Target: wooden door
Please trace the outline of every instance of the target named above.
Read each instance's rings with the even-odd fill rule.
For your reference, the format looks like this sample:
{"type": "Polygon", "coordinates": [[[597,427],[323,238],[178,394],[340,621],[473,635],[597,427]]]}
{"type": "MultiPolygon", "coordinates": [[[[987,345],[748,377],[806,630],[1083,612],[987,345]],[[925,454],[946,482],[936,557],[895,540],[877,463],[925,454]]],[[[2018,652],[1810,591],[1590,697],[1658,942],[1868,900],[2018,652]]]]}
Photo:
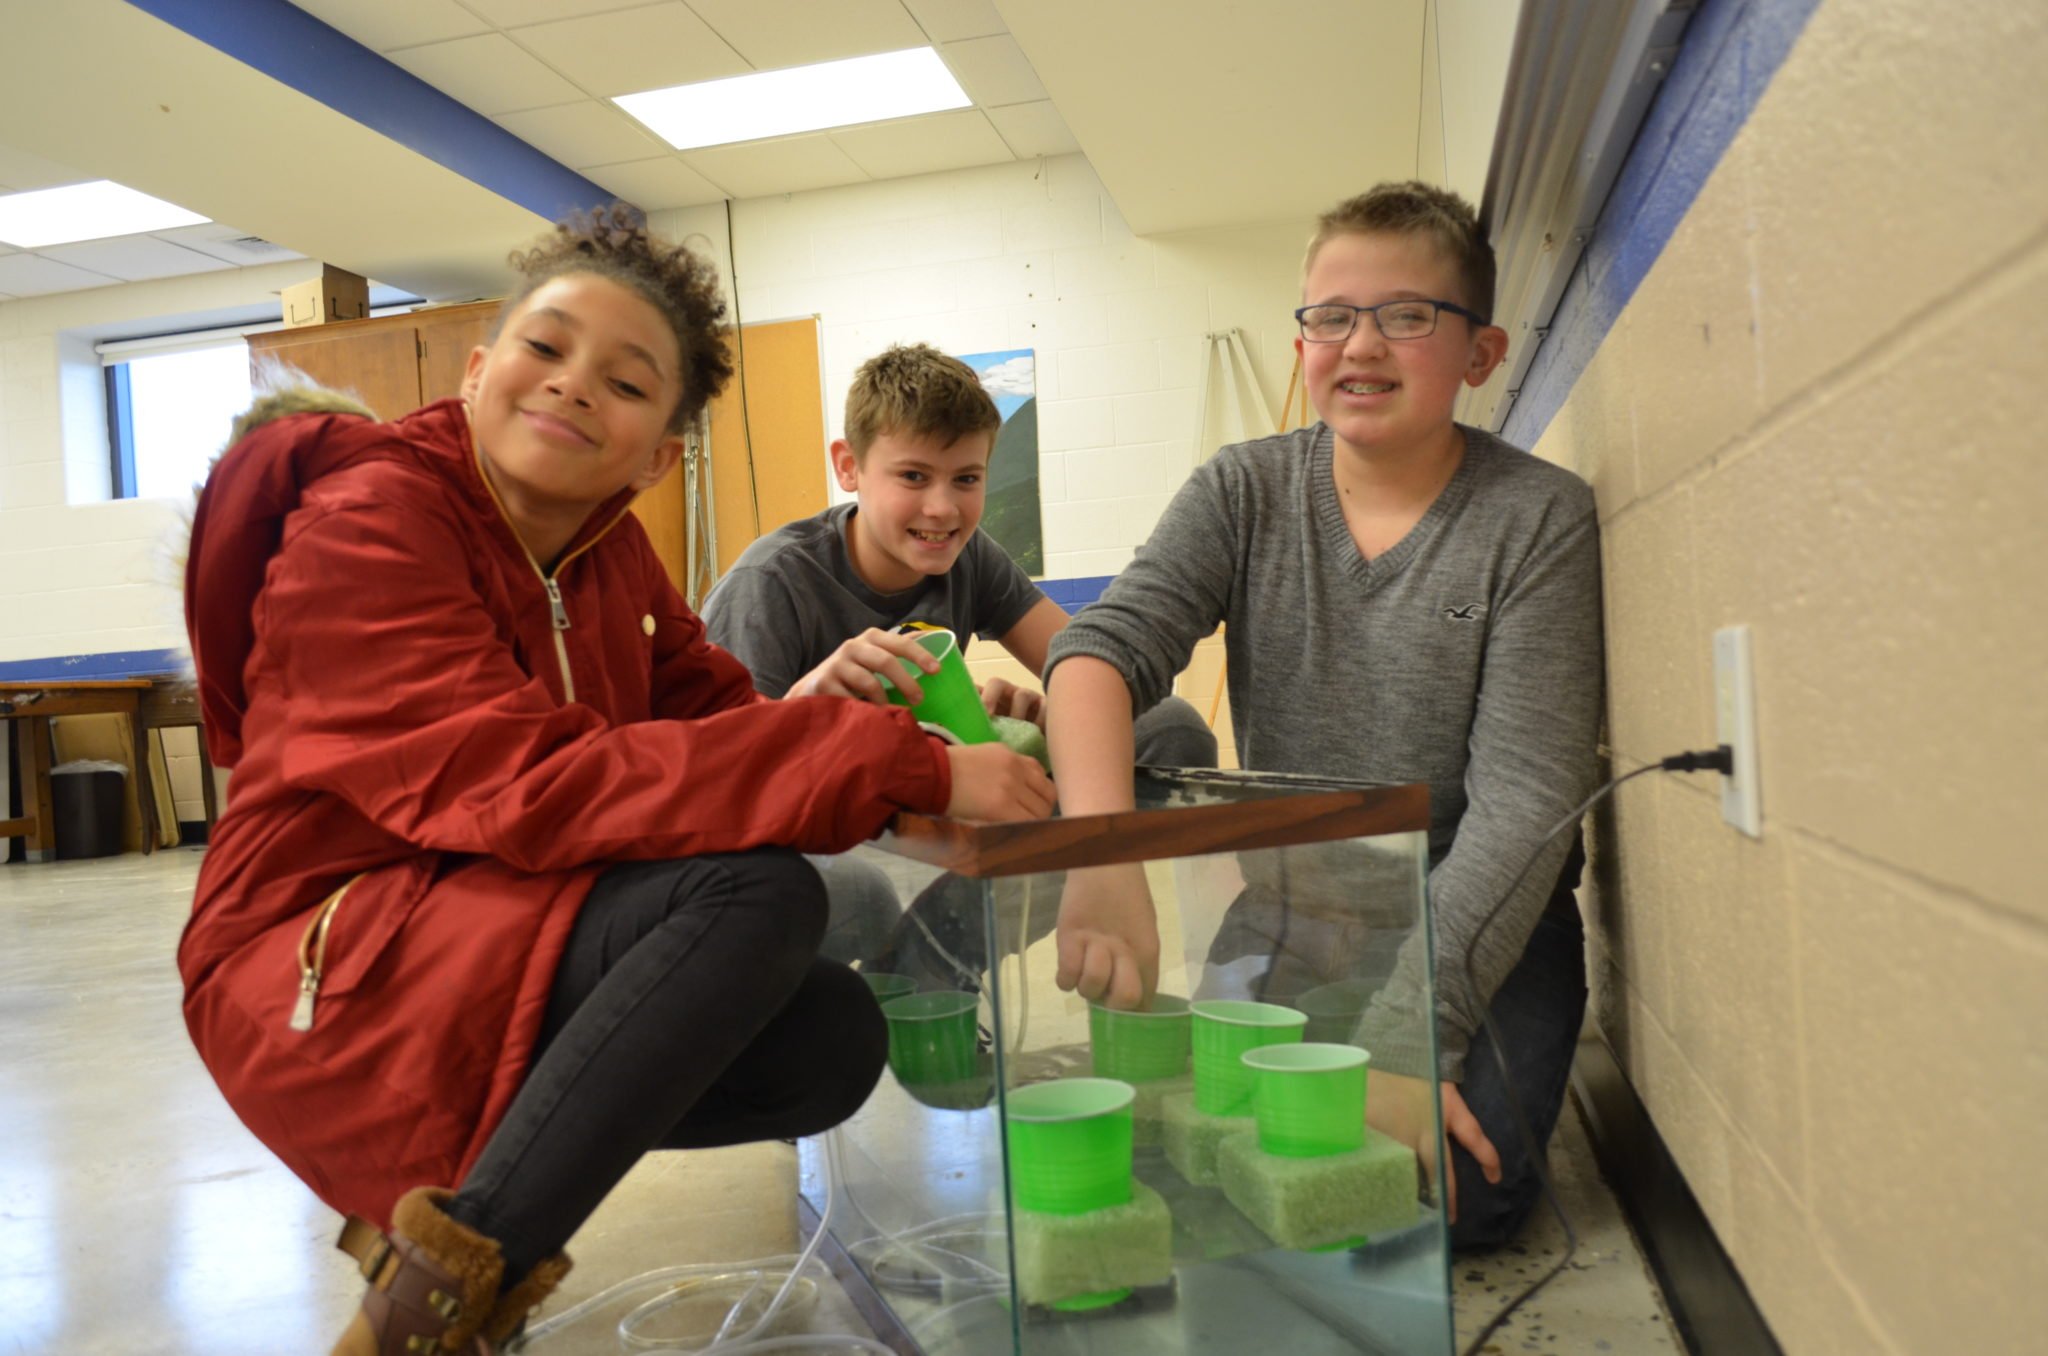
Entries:
{"type": "Polygon", "coordinates": [[[416,336],[408,316],[292,328],[249,336],[252,369],[268,358],[287,363],[328,388],[352,392],[384,420],[398,419],[422,404],[416,336]]]}
{"type": "Polygon", "coordinates": [[[820,371],[818,322],[815,317],[744,325],[734,358],[744,364],[745,411],[740,406],[742,383],[737,375],[711,407],[710,449],[713,473],[718,573],[722,576],[744,548],[759,536],[786,523],[822,511],[829,502],[826,428],[820,371]]]}

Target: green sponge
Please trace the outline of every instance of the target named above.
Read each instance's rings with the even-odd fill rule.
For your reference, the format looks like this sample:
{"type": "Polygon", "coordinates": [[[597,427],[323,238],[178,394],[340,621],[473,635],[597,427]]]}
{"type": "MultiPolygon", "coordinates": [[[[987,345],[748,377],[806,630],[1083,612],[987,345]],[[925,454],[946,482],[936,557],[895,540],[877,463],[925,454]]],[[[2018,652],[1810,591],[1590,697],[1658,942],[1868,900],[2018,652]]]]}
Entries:
{"type": "Polygon", "coordinates": [[[1143,1183],[1134,1181],[1131,1202],[1071,1216],[1017,1209],[1012,1218],[1017,1286],[1025,1303],[1050,1305],[1134,1287],[1163,1284],[1172,1274],[1172,1219],[1163,1197],[1143,1183]]]}
{"type": "Polygon", "coordinates": [[[1161,1128],[1168,1160],[1189,1183],[1201,1186],[1212,1186],[1218,1184],[1218,1153],[1221,1143],[1228,1137],[1256,1129],[1252,1116],[1231,1117],[1215,1116],[1199,1111],[1194,1104],[1193,1093],[1189,1092],[1171,1093],[1162,1098],[1160,1112],[1161,1128]]]}
{"type": "Polygon", "coordinates": [[[1049,751],[1044,731],[1032,722],[1012,717],[993,716],[991,722],[1000,741],[1014,752],[1035,758],[1050,773],[1049,751]]]}
{"type": "Polygon", "coordinates": [[[1417,1159],[1410,1148],[1368,1127],[1363,1147],[1346,1153],[1309,1158],[1281,1157],[1260,1150],[1256,1131],[1229,1136],[1218,1149],[1218,1168],[1226,1198],[1279,1244],[1290,1249],[1311,1249],[1362,1241],[1364,1236],[1397,1230],[1413,1223],[1418,1215],[1417,1159]]]}
{"type": "Polygon", "coordinates": [[[1180,1095],[1192,1097],[1192,1074],[1185,1074],[1171,1078],[1134,1082],[1136,1097],[1133,1105],[1134,1127],[1134,1147],[1156,1146],[1163,1143],[1164,1100],[1169,1096],[1180,1095]]]}

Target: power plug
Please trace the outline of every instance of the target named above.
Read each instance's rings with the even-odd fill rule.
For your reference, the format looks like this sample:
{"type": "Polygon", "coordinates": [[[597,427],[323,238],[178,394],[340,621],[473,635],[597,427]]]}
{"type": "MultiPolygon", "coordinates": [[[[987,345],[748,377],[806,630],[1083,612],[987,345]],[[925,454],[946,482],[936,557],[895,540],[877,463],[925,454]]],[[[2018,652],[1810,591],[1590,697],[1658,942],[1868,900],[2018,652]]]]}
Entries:
{"type": "Polygon", "coordinates": [[[1751,837],[1761,837],[1760,792],[1750,630],[1745,624],[1717,629],[1713,642],[1715,690],[1718,742],[1733,749],[1733,771],[1721,776],[1723,820],[1751,837]]]}

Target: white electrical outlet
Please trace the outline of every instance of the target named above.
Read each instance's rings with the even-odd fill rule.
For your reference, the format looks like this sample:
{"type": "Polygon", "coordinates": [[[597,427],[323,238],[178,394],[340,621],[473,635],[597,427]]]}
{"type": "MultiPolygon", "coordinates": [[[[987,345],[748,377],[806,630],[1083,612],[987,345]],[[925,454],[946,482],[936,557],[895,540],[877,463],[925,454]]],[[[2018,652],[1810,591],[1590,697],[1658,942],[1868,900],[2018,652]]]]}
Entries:
{"type": "Polygon", "coordinates": [[[1749,629],[1745,624],[1717,629],[1713,644],[1718,742],[1733,749],[1733,773],[1721,776],[1722,812],[1725,821],[1751,837],[1761,837],[1760,798],[1754,692],[1749,629]]]}

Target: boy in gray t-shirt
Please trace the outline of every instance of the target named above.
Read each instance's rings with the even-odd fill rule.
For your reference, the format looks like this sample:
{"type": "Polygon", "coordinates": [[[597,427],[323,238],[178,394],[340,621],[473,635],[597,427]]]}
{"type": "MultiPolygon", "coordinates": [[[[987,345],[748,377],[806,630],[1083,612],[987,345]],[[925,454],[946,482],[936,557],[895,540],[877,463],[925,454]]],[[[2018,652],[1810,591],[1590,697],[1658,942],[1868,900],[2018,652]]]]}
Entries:
{"type": "MultiPolygon", "coordinates": [[[[702,610],[710,638],[748,666],[757,690],[772,697],[832,696],[886,702],[877,673],[900,678],[899,657],[930,671],[936,664],[899,626],[913,621],[951,629],[965,651],[972,636],[995,640],[1035,676],[1043,672],[1050,643],[1070,620],[980,528],[988,466],[1001,416],[971,367],[926,345],[891,347],[859,367],[846,400],[845,436],[830,446],[834,476],[857,500],[783,526],[752,543],[710,593],[702,610]]],[[[835,959],[875,961],[900,910],[882,874],[849,859],[821,863],[834,904],[824,954],[835,959]]],[[[1216,739],[1191,704],[1171,697],[1147,714],[1137,730],[1140,761],[1159,765],[1214,767],[1216,739]]],[[[990,712],[1045,723],[1043,696],[998,677],[981,690],[990,712]]]]}

